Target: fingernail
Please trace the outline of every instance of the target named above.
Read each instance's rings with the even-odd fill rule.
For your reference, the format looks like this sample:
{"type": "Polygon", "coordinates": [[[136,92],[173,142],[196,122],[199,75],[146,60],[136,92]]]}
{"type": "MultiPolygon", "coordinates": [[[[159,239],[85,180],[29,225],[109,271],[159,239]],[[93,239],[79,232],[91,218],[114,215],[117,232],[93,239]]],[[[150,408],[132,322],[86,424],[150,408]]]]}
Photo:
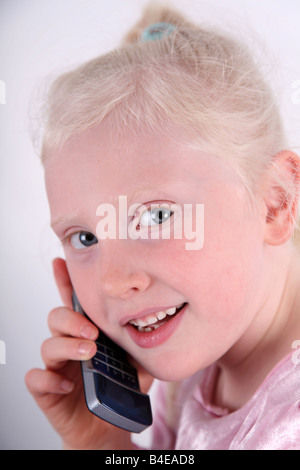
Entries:
{"type": "Polygon", "coordinates": [[[77,350],[80,355],[85,356],[89,356],[91,352],[94,347],[94,343],[85,342],[81,342],[80,344],[79,342],[78,348],[77,350]]]}
{"type": "Polygon", "coordinates": [[[98,332],[97,331],[95,327],[91,326],[84,326],[81,330],[81,335],[83,338],[90,339],[95,339],[98,332]]]}
{"type": "Polygon", "coordinates": [[[68,380],[63,380],[61,383],[60,387],[62,391],[69,393],[70,392],[73,390],[74,386],[73,382],[72,382],[68,380]]]}

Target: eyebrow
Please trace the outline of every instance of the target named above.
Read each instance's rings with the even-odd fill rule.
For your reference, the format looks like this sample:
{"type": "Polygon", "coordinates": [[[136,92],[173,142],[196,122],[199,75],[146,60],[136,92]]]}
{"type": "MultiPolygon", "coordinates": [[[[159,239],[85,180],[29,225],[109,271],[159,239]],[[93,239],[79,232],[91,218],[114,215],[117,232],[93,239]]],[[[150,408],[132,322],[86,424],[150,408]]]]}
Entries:
{"type": "Polygon", "coordinates": [[[78,213],[74,213],[67,216],[63,216],[59,217],[52,222],[51,223],[51,227],[53,227],[61,223],[65,223],[70,222],[76,218],[78,218],[78,213]]]}
{"type": "MultiPolygon", "coordinates": [[[[138,197],[143,198],[145,193],[153,192],[158,191],[163,191],[167,189],[170,185],[170,182],[164,182],[166,183],[161,183],[154,185],[156,186],[148,185],[143,186],[131,192],[127,195],[127,199],[129,200],[133,200],[137,198],[138,197]]],[[[114,198],[113,203],[117,205],[119,201],[119,200],[120,195],[122,194],[118,195],[114,198]]],[[[167,197],[167,192],[163,195],[167,197]]]]}
{"type": "MultiPolygon", "coordinates": [[[[150,185],[146,185],[135,190],[128,194],[127,197],[128,200],[133,200],[138,197],[143,197],[143,194],[147,192],[157,191],[162,190],[169,186],[170,182],[165,182],[167,183],[162,183],[158,184],[154,187],[150,185]]],[[[79,214],[80,213],[76,212],[75,213],[68,215],[59,217],[52,222],[51,221],[51,226],[52,228],[57,225],[63,223],[69,223],[73,221],[74,219],[78,219],[79,218],[79,214]]],[[[113,200],[112,204],[116,206],[119,204],[119,198],[122,194],[118,194],[113,200]]],[[[165,197],[167,196],[165,193],[165,197]]]]}

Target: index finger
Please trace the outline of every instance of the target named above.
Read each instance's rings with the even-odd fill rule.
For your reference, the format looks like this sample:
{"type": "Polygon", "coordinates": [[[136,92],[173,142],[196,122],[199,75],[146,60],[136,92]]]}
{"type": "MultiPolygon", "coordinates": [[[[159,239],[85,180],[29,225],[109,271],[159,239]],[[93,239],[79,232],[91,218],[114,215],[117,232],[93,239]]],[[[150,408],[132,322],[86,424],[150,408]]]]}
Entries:
{"type": "Polygon", "coordinates": [[[65,260],[61,258],[55,258],[52,263],[54,276],[62,301],[67,308],[73,309],[72,300],[72,295],[73,289],[72,285],[65,260]]]}

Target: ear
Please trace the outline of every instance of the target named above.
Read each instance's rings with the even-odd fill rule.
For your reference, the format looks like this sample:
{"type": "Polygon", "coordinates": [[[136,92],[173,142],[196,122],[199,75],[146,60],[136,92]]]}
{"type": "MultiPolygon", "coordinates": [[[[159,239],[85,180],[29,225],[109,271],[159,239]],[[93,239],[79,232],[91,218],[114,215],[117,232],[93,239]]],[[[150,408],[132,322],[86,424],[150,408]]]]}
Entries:
{"type": "Polygon", "coordinates": [[[297,154],[290,151],[282,151],[275,156],[268,172],[268,178],[265,190],[264,199],[266,207],[265,234],[265,242],[271,245],[280,245],[287,241],[291,236],[294,230],[297,213],[299,194],[300,170],[300,160],[297,154]]]}

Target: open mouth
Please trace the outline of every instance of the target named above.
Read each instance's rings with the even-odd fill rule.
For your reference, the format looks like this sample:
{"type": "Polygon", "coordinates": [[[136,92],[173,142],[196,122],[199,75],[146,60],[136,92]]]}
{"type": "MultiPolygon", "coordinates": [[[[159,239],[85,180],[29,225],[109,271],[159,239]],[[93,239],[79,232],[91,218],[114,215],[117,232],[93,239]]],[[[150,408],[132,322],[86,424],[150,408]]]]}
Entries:
{"type": "Polygon", "coordinates": [[[172,318],[174,318],[187,304],[186,302],[176,307],[172,307],[164,311],[161,311],[141,319],[134,319],[128,322],[133,326],[140,332],[151,332],[157,329],[161,326],[167,322],[172,318]]]}

